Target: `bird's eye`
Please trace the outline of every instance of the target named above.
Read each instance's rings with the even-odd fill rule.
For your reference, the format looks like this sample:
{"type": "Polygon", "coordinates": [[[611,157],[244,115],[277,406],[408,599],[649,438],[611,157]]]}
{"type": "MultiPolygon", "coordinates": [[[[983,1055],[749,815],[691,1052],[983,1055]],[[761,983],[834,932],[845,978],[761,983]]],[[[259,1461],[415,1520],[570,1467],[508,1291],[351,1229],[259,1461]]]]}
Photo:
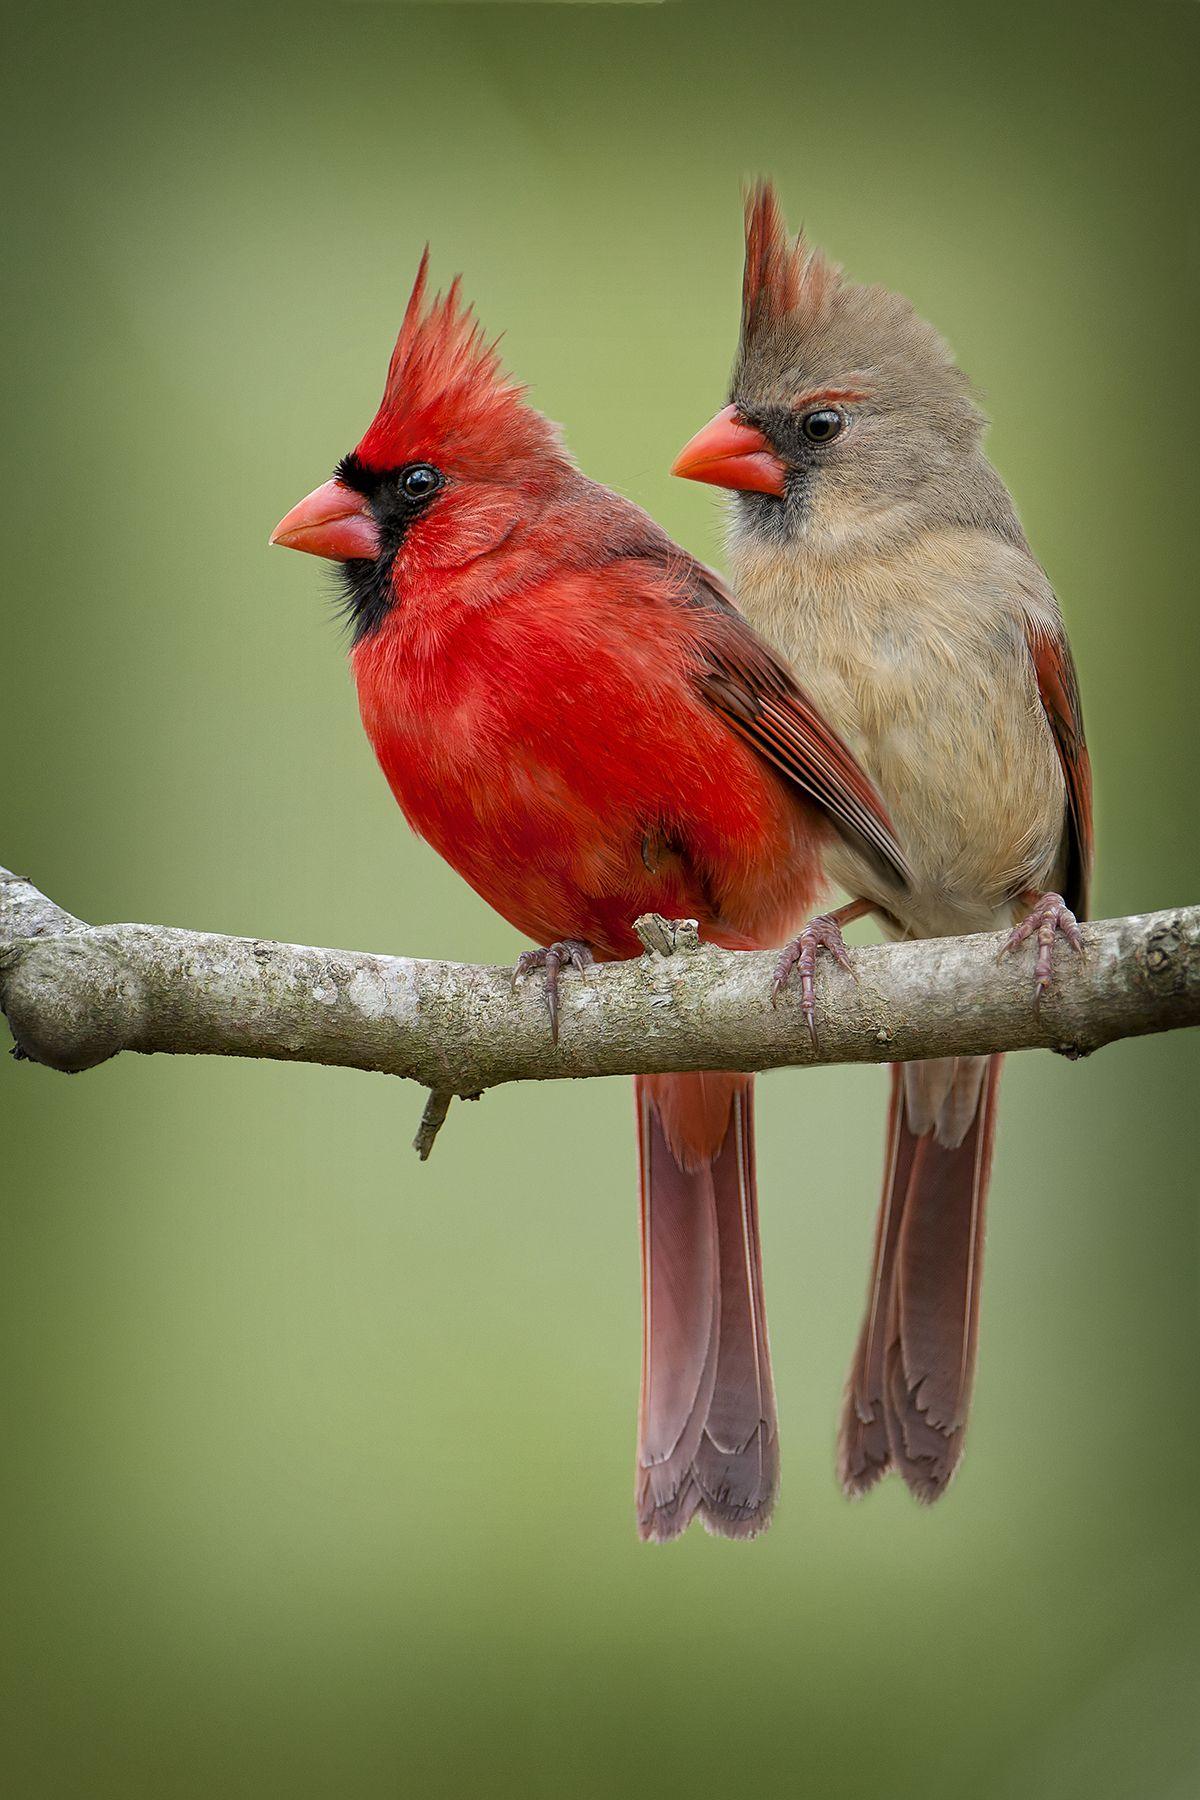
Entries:
{"type": "Polygon", "coordinates": [[[826,408],[807,413],[802,420],[801,427],[806,439],[815,444],[825,444],[840,434],[845,424],[844,416],[839,410],[826,408]]]}
{"type": "Polygon", "coordinates": [[[399,485],[404,496],[412,500],[425,500],[438,491],[443,484],[443,477],[440,471],[431,465],[419,463],[408,466],[402,470],[399,477],[399,485]]]}

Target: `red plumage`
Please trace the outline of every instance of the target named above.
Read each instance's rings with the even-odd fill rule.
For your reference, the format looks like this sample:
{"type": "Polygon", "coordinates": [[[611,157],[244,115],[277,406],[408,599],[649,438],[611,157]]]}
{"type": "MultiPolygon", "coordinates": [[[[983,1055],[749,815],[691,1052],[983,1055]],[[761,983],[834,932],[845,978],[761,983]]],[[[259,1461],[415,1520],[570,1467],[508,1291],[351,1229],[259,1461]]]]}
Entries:
{"type": "MultiPolygon", "coordinates": [[[[376,555],[349,565],[364,601],[351,660],[365,729],[406,819],[505,918],[538,944],[577,939],[603,961],[640,952],[631,922],[644,911],[697,918],[703,937],[736,949],[782,943],[817,896],[821,845],[837,830],[892,868],[904,868],[883,805],[845,747],[735,610],[718,582],[633,505],[582,477],[552,427],[507,377],[454,287],[426,309],[424,258],[397,342],[380,411],[336,482],[301,503],[275,536],[317,551],[353,514],[357,533],[376,531],[376,555]],[[414,469],[437,489],[415,502],[404,488],[414,469]]],[[[648,1078],[639,1083],[647,1317],[638,1515],[644,1536],[672,1537],[697,1510],[714,1529],[747,1536],[767,1522],[774,1493],[775,1418],[762,1307],[748,1078],[727,1074],[648,1078]]]]}
{"type": "Polygon", "coordinates": [[[497,341],[489,342],[471,307],[462,302],[460,277],[426,306],[429,248],[425,248],[391,358],[379,411],[358,446],[358,454],[369,467],[389,469],[426,454],[433,444],[463,472],[501,474],[510,482],[522,475],[544,476],[546,460],[569,464],[557,427],[523,400],[525,390],[502,370],[497,341]]]}

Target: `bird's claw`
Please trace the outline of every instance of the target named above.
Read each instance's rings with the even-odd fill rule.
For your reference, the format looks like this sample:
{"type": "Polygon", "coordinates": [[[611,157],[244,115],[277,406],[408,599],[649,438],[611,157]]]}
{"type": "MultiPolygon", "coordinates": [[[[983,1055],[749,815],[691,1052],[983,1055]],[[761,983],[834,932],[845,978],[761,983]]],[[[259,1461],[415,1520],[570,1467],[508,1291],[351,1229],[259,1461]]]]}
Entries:
{"type": "Polygon", "coordinates": [[[514,966],[511,985],[514,992],[520,980],[538,970],[544,970],[544,989],[550,1021],[552,1042],[557,1043],[559,1024],[558,981],[563,967],[570,967],[583,974],[595,959],[589,946],[581,940],[567,939],[553,943],[547,947],[523,952],[514,966]]]}
{"type": "Polygon", "coordinates": [[[771,990],[772,1005],[776,1005],[780,995],[787,987],[793,972],[799,970],[801,989],[801,1006],[814,1049],[818,1047],[815,999],[815,971],[821,950],[828,952],[839,966],[857,980],[839,922],[833,915],[818,915],[811,919],[796,937],[784,947],[777,962],[771,990]]]}
{"type": "Polygon", "coordinates": [[[1060,932],[1077,955],[1086,956],[1086,951],[1076,918],[1061,896],[1051,891],[1037,897],[1026,918],[1013,928],[999,952],[998,961],[1014,952],[1036,933],[1037,951],[1035,966],[1035,1006],[1039,1005],[1053,978],[1053,952],[1056,935],[1060,932]]]}

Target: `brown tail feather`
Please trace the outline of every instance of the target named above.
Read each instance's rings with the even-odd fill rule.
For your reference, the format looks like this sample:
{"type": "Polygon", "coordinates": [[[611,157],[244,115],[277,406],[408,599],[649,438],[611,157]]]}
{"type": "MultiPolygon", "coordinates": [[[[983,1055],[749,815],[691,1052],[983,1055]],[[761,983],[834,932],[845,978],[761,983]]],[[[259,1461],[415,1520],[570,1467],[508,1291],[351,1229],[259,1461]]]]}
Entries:
{"type": "Polygon", "coordinates": [[[637,1503],[639,1532],[659,1542],[679,1535],[697,1512],[708,1529],[730,1537],[752,1537],[768,1524],[778,1481],[777,1427],[764,1310],[754,1171],[752,1078],[705,1074],[636,1079],[640,1155],[644,1317],[642,1392],[639,1425],[637,1503]]]}
{"type": "Polygon", "coordinates": [[[896,1247],[918,1139],[906,1128],[902,1068],[892,1065],[883,1190],[879,1208],[867,1305],[847,1385],[838,1445],[838,1477],[846,1493],[855,1499],[869,1491],[891,1466],[885,1409],[885,1362],[891,1325],[893,1274],[896,1247]]]}
{"type": "Polygon", "coordinates": [[[922,1064],[893,1067],[887,1160],[867,1309],[850,1374],[839,1437],[838,1474],[847,1493],[857,1498],[894,1466],[917,1497],[932,1502],[946,1489],[961,1455],[974,1371],[986,1201],[991,1163],[1001,1056],[959,1060],[955,1067],[922,1064]]]}

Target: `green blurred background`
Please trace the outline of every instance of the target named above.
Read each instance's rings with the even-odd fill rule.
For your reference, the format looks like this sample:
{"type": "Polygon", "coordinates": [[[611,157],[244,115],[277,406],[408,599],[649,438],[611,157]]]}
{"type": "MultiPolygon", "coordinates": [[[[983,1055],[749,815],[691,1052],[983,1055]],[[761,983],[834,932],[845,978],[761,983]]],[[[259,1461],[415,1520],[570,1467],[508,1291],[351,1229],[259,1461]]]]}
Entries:
{"type": "MultiPolygon", "coordinates": [[[[961,1480],[932,1513],[891,1486],[851,1509],[832,1480],[833,1422],[860,1306],[879,1171],[885,1076],[872,1068],[774,1076],[761,1085],[763,1224],[785,1456],[784,1499],[765,1540],[640,1547],[630,1509],[639,1330],[631,1108],[625,1082],[500,1092],[456,1113],[426,1168],[408,1150],[421,1096],[384,1080],[322,1069],[126,1058],[73,1081],[6,1060],[2,1070],[3,1788],[17,1796],[798,1795],[1180,1800],[1197,1792],[1196,1039],[1117,1045],[1088,1065],[1019,1057],[1006,1076],[975,1421],[961,1480]]],[[[592,474],[633,495],[694,551],[720,560],[720,499],[665,473],[676,448],[721,402],[735,334],[742,178],[773,172],[790,211],[858,275],[900,286],[949,335],[993,412],[992,449],[1062,597],[1078,656],[1098,777],[1101,915],[1197,900],[1195,6],[413,5],[314,6],[14,12],[6,29],[6,538],[0,856],[78,914],[473,960],[511,959],[519,943],[403,826],[362,737],[320,566],[266,550],[269,528],[351,446],[370,416],[421,244],[431,238],[439,278],[462,268],[485,321],[592,474]]]]}

